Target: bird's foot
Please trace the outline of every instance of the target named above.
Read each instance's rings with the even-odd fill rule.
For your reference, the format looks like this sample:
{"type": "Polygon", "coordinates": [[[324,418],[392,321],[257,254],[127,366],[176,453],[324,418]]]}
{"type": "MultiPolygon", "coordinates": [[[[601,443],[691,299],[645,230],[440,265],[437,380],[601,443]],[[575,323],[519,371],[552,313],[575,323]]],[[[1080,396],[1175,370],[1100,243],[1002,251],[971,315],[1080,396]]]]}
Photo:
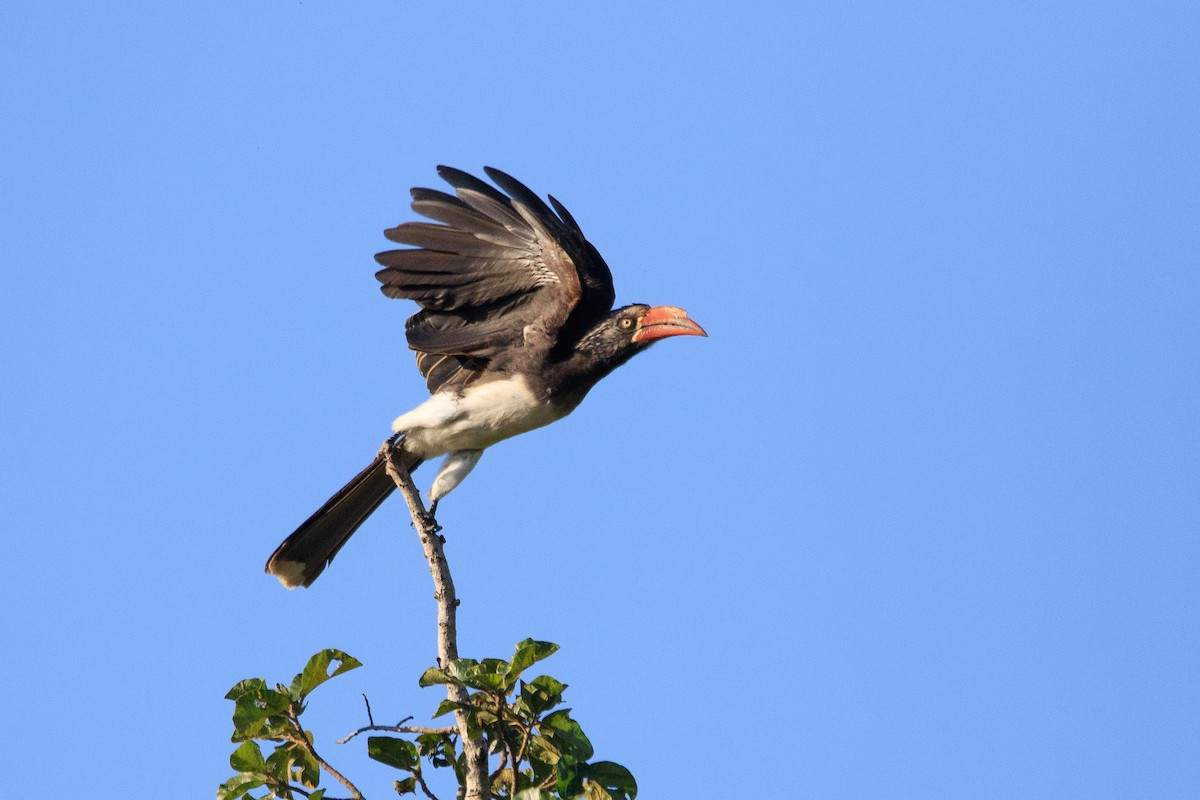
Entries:
{"type": "Polygon", "coordinates": [[[403,434],[399,433],[395,433],[383,442],[377,453],[377,458],[388,460],[395,446],[403,434]]]}
{"type": "Polygon", "coordinates": [[[438,501],[433,501],[430,505],[429,509],[422,516],[422,522],[429,528],[432,533],[436,534],[442,530],[442,526],[437,521],[435,515],[438,503],[438,501]]]}
{"type": "MultiPolygon", "coordinates": [[[[435,535],[439,534],[442,528],[433,515],[427,512],[421,516],[421,523],[428,533],[435,535]]],[[[444,541],[444,537],[440,537],[444,541]]]]}

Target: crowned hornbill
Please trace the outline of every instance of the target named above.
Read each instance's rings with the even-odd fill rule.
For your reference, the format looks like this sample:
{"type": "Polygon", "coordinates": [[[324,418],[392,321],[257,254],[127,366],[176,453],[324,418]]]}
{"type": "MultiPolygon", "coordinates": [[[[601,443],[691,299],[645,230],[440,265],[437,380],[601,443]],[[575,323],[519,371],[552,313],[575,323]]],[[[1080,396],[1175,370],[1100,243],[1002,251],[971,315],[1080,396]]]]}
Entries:
{"type": "MultiPolygon", "coordinates": [[[[437,223],[407,222],[384,232],[388,239],[412,248],[382,252],[375,257],[384,268],[376,274],[386,297],[415,300],[422,309],[406,321],[406,336],[432,397],[394,421],[401,463],[410,471],[428,459],[448,453],[430,491],[431,509],[471,471],[486,448],[502,440],[548,424],[569,414],[598,381],[654,342],[673,335],[707,335],[681,308],[635,304],[612,310],[615,294],[610,270],[568,211],[551,196],[552,209],[527,187],[501,171],[486,167],[487,174],[507,195],[468,173],[442,166],[437,169],[456,194],[414,187],[412,209],[437,223]]],[[[310,585],[359,526],[395,489],[383,452],[278,546],[265,567],[289,588],[310,585]]]]}

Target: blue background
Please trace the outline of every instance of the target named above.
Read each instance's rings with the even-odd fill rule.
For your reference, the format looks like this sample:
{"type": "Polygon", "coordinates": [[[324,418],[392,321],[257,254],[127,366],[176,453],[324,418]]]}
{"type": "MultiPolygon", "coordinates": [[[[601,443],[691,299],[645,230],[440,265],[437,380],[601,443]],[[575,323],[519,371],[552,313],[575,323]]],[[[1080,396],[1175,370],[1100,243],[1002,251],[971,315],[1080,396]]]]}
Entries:
{"type": "Polygon", "coordinates": [[[342,647],[367,665],[314,694],[310,715],[319,749],[373,797],[389,795],[393,772],[332,741],[364,723],[362,691],[380,720],[429,716],[441,694],[415,686],[434,654],[432,585],[401,502],[387,503],[311,590],[288,593],[260,570],[274,545],[372,456],[393,418],[425,396],[401,332],[412,305],[382,298],[372,275],[384,228],[409,219],[407,188],[438,185],[434,165],[497,166],[566,203],[614,269],[620,301],[685,306],[712,338],[669,340],[612,375],[569,420],[493,448],[441,511],[459,593],[462,654],[503,657],[526,635],[563,645],[545,669],[571,685],[566,697],[602,757],[628,765],[647,797],[1196,798],[1200,747],[1200,343],[1200,14],[1193,3],[430,4],[305,2],[8,3],[0,14],[0,211],[4,554],[0,723],[6,795],[208,797],[229,774],[230,685],[250,675],[286,682],[318,648],[342,647]]]}

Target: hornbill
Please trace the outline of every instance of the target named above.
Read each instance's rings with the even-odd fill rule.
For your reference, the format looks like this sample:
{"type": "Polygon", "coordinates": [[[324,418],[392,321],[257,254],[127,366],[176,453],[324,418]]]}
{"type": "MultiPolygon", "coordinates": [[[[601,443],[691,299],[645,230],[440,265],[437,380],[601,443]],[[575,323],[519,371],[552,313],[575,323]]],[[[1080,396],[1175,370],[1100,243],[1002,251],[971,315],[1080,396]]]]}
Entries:
{"type": "MultiPolygon", "coordinates": [[[[549,206],[527,187],[498,169],[484,168],[498,188],[459,170],[439,165],[438,173],[454,190],[454,194],[423,188],[411,189],[413,211],[435,222],[406,222],[384,232],[389,240],[412,247],[378,253],[376,261],[385,268],[376,273],[386,297],[414,300],[422,309],[406,321],[406,339],[432,397],[392,422],[401,463],[411,472],[426,460],[448,453],[432,485],[430,512],[475,467],[485,449],[502,440],[548,424],[568,415],[600,379],[658,340],[677,335],[707,335],[680,307],[635,304],[612,310],[615,294],[610,269],[565,207],[551,196],[549,206]]],[[[287,587],[309,586],[366,519],[396,488],[386,470],[386,448],[275,549],[265,567],[287,587]]]]}

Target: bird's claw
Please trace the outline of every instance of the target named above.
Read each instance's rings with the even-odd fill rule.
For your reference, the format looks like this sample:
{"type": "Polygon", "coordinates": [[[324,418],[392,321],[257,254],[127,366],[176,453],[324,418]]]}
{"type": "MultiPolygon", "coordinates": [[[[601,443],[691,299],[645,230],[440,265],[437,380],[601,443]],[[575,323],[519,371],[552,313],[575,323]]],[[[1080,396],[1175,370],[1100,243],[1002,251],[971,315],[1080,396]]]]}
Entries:
{"type": "Polygon", "coordinates": [[[442,530],[442,526],[437,521],[435,516],[437,508],[438,502],[437,499],[430,504],[429,508],[422,516],[422,521],[426,527],[428,527],[432,533],[436,534],[442,530]]]}
{"type": "Polygon", "coordinates": [[[399,433],[395,433],[383,442],[377,453],[377,457],[385,460],[389,458],[394,447],[403,434],[399,433]]]}
{"type": "Polygon", "coordinates": [[[432,512],[427,512],[422,515],[422,524],[427,528],[430,533],[435,534],[439,533],[442,529],[442,527],[437,521],[432,512]]]}

